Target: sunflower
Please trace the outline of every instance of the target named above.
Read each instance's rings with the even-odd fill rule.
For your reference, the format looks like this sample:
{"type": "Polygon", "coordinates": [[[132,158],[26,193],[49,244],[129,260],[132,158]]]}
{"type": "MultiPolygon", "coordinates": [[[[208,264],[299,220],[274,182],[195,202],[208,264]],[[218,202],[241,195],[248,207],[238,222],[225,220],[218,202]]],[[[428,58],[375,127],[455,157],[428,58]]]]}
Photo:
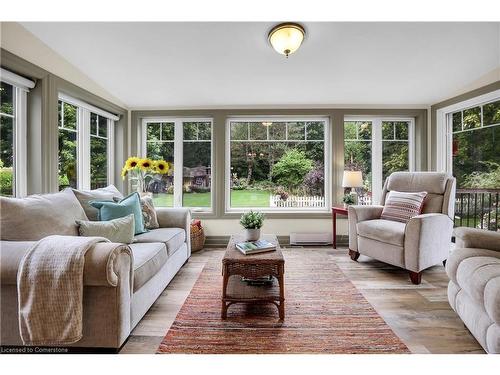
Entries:
{"type": "Polygon", "coordinates": [[[155,170],[156,172],[160,174],[164,174],[168,172],[170,168],[168,162],[167,162],[163,160],[157,160],[154,162],[155,170]]]}
{"type": "Polygon", "coordinates": [[[152,170],[150,169],[154,168],[154,164],[153,161],[148,158],[143,158],[145,159],[140,159],[138,164],[139,168],[146,172],[152,170]]]}
{"type": "Polygon", "coordinates": [[[126,179],[125,178],[128,173],[128,171],[126,167],[123,167],[121,173],[121,174],[122,179],[126,179]]]}
{"type": "Polygon", "coordinates": [[[124,167],[127,171],[135,168],[139,166],[139,162],[142,160],[140,158],[133,156],[135,157],[129,157],[126,162],[124,167]]]}

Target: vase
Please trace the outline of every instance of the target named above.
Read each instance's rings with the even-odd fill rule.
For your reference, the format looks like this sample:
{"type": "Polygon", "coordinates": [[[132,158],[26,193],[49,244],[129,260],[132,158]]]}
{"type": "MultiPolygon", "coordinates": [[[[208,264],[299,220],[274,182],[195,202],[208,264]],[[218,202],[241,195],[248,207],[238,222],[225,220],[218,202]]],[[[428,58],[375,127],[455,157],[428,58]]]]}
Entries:
{"type": "Polygon", "coordinates": [[[245,240],[248,241],[257,241],[260,237],[261,230],[260,228],[258,229],[245,229],[245,240]]]}

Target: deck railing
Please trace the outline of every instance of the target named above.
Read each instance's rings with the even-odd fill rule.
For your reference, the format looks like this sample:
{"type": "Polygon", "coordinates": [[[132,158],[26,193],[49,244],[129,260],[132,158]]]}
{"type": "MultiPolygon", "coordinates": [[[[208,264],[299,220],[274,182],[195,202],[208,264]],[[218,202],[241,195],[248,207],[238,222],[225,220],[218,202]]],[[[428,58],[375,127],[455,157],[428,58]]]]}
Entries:
{"type": "Polygon", "coordinates": [[[499,220],[500,214],[500,207],[499,203],[500,189],[457,189],[455,203],[455,226],[461,226],[472,227],[496,231],[500,231],[500,224],[499,220]]]}

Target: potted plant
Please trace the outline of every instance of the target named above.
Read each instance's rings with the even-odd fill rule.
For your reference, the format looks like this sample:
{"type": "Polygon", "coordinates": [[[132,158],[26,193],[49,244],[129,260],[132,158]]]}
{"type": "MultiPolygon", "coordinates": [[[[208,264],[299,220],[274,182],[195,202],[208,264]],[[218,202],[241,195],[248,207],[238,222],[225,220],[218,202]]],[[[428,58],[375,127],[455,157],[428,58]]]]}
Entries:
{"type": "Polygon", "coordinates": [[[246,241],[257,241],[260,237],[260,229],[263,225],[264,218],[264,214],[260,212],[249,211],[245,213],[241,216],[240,223],[245,229],[245,237],[246,241]]]}
{"type": "Polygon", "coordinates": [[[354,198],[352,194],[345,194],[342,200],[344,204],[344,208],[348,208],[346,207],[355,203],[355,202],[354,198]]]}

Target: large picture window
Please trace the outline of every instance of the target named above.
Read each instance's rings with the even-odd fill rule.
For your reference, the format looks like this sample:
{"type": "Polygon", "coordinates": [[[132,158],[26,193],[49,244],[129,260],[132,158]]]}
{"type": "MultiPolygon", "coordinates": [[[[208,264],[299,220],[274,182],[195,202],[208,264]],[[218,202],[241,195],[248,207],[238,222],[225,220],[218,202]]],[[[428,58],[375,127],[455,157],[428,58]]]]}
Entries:
{"type": "Polygon", "coordinates": [[[162,118],[157,119],[143,119],[143,132],[145,148],[143,154],[149,158],[157,160],[161,159],[166,161],[171,165],[168,173],[162,176],[161,181],[156,181],[148,186],[148,190],[153,193],[153,199],[156,206],[179,207],[189,207],[196,211],[212,211],[212,119],[162,118]]]}
{"type": "Polygon", "coordinates": [[[345,118],[344,125],[344,169],[349,170],[357,170],[362,172],[364,184],[363,188],[357,188],[361,204],[378,203],[385,179],[392,173],[398,171],[413,171],[413,133],[414,119],[382,118],[371,117],[361,118],[345,118]]]}
{"type": "Polygon", "coordinates": [[[26,143],[27,121],[27,94],[29,90],[34,87],[34,83],[27,79],[4,69],[0,69],[0,134],[0,195],[7,196],[25,196],[27,193],[27,156],[26,143]]]}
{"type": "Polygon", "coordinates": [[[238,211],[254,208],[271,211],[310,210],[324,211],[328,208],[327,180],[326,175],[328,159],[326,150],[328,121],[325,119],[279,118],[260,118],[242,119],[234,118],[227,121],[227,158],[226,183],[227,195],[226,210],[231,211],[238,211]]]}
{"type": "Polygon", "coordinates": [[[114,122],[119,118],[91,105],[61,94],[58,104],[59,113],[58,124],[58,137],[59,141],[58,156],[58,185],[60,190],[69,187],[81,189],[94,189],[104,187],[113,181],[113,148],[114,122]]]}

